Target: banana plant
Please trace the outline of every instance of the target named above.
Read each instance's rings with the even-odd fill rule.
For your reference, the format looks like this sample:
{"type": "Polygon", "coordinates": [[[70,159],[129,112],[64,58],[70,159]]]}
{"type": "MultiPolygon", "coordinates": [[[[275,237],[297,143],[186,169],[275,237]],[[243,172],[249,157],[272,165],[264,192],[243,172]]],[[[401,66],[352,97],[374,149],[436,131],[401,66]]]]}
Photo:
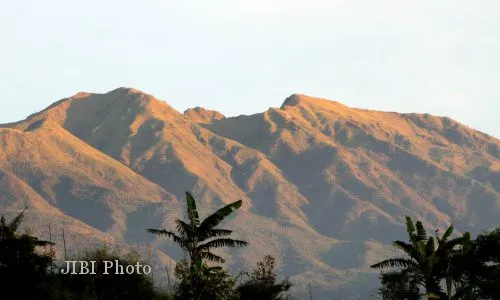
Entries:
{"type": "Polygon", "coordinates": [[[241,200],[229,204],[217,210],[202,221],[200,219],[195,200],[191,193],[186,192],[185,197],[187,205],[187,222],[179,219],[176,220],[176,227],[178,234],[166,229],[146,229],[150,233],[170,238],[182,248],[189,256],[191,268],[201,269],[204,260],[214,262],[224,263],[226,261],[221,257],[213,253],[212,249],[227,247],[243,247],[248,245],[247,241],[235,240],[228,237],[232,234],[232,230],[216,228],[219,224],[236,210],[240,208],[242,204],[241,200]]]}
{"type": "Polygon", "coordinates": [[[409,243],[401,241],[396,241],[392,244],[397,248],[403,251],[405,257],[394,258],[388,259],[370,266],[375,269],[394,268],[401,268],[405,273],[410,274],[414,281],[420,286],[425,289],[427,299],[442,299],[451,294],[451,279],[447,284],[447,295],[442,291],[441,284],[441,280],[446,277],[446,273],[448,269],[449,257],[460,251],[457,247],[462,245],[468,240],[470,240],[470,234],[466,233],[461,237],[450,239],[454,229],[453,226],[448,227],[443,236],[428,237],[423,225],[419,220],[416,225],[410,217],[406,217],[406,225],[409,238],[409,243]]]}

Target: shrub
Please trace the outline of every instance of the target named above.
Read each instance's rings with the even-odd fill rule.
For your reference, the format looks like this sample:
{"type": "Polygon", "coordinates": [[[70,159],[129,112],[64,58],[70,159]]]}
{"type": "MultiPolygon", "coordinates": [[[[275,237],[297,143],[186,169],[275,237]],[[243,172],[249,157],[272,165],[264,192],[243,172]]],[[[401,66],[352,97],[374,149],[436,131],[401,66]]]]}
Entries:
{"type": "Polygon", "coordinates": [[[237,291],[241,300],[252,300],[256,299],[263,300],[278,300],[287,299],[290,297],[288,293],[292,286],[288,279],[281,281],[277,281],[277,276],[274,271],[275,265],[275,259],[269,255],[265,257],[263,261],[257,263],[257,265],[250,276],[249,280],[238,286],[237,291]]]}

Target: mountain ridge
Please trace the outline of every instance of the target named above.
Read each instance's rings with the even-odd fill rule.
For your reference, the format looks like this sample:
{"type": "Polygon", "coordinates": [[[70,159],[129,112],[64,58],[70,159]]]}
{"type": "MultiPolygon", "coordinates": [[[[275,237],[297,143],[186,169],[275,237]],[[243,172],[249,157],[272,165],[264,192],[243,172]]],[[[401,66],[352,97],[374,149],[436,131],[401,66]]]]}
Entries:
{"type": "Polygon", "coordinates": [[[244,206],[229,223],[243,239],[253,241],[251,247],[242,251],[229,251],[228,263],[233,270],[241,270],[266,254],[276,255],[282,273],[298,281],[307,280],[326,293],[363,296],[371,292],[376,282],[376,272],[368,268],[369,264],[390,252],[390,241],[404,237],[404,215],[410,215],[439,230],[453,222],[459,231],[469,230],[475,232],[498,224],[500,209],[500,141],[448,118],[421,114],[406,114],[358,109],[325,99],[293,94],[286,98],[280,108],[271,108],[262,113],[227,117],[215,111],[198,107],[181,112],[153,96],[131,88],[119,88],[103,94],[81,92],[59,101],[19,122],[0,125],[0,187],[10,198],[0,200],[0,211],[12,213],[11,207],[22,209],[20,198],[31,204],[32,225],[45,229],[48,213],[66,218],[75,230],[85,224],[88,239],[153,245],[162,261],[181,258],[178,250],[170,243],[147,235],[143,228],[173,226],[174,219],[182,216],[184,191],[193,191],[203,212],[238,199],[243,199],[244,206]],[[367,288],[357,286],[361,279],[367,288]]]}

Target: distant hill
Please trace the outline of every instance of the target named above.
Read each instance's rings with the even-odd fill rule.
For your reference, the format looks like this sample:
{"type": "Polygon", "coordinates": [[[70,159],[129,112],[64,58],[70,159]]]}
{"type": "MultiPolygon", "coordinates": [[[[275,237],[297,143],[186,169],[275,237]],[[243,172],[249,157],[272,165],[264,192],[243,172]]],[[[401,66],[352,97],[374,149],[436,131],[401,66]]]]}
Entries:
{"type": "Polygon", "coordinates": [[[279,261],[280,272],[295,281],[299,293],[310,282],[316,294],[359,297],[372,294],[377,284],[377,273],[367,267],[391,252],[390,241],[405,237],[404,216],[411,215],[438,229],[452,223],[461,231],[468,230],[474,233],[500,223],[500,140],[469,128],[449,118],[420,114],[405,114],[351,108],[336,102],[300,95],[290,95],[282,106],[249,116],[230,117],[198,107],[181,113],[154,97],[134,89],[120,88],[104,94],[80,93],[60,101],[20,122],[0,126],[0,212],[12,215],[28,204],[28,227],[47,238],[49,222],[55,239],[60,246],[60,230],[65,228],[73,249],[77,240],[82,239],[89,243],[105,242],[141,246],[151,245],[163,262],[181,257],[179,251],[172,243],[156,239],[143,230],[149,227],[172,226],[173,221],[184,212],[183,192],[193,191],[205,211],[241,198],[245,205],[230,222],[239,238],[250,240],[249,249],[231,251],[228,263],[235,272],[247,268],[266,254],[273,254],[279,261]]]}

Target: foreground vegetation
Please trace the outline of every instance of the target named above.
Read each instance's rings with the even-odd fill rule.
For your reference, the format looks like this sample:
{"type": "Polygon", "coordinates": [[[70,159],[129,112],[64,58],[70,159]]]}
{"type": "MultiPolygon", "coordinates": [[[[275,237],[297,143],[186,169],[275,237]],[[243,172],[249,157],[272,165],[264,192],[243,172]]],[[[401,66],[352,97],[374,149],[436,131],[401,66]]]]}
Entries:
{"type": "MultiPolygon", "coordinates": [[[[287,299],[291,285],[288,280],[278,281],[275,271],[275,259],[267,255],[262,262],[258,262],[255,268],[244,282],[236,285],[236,278],[223,268],[213,263],[225,263],[223,258],[210,251],[214,249],[224,247],[243,247],[247,245],[246,241],[229,239],[232,230],[215,228],[227,217],[241,206],[241,201],[234,202],[220,209],[202,221],[199,218],[195,200],[190,193],[186,193],[188,222],[176,220],[178,234],[164,229],[148,229],[147,232],[171,238],[185,251],[186,258],[177,263],[174,272],[177,281],[169,290],[163,291],[154,287],[152,277],[147,274],[134,273],[130,274],[104,274],[105,261],[117,261],[124,267],[137,265],[141,257],[132,253],[123,255],[104,247],[90,250],[71,260],[95,261],[95,274],[63,274],[59,271],[66,266],[58,266],[54,258],[53,243],[41,240],[28,234],[19,234],[18,229],[24,217],[24,210],[9,223],[2,217],[0,225],[0,278],[2,298],[12,295],[10,299],[56,300],[61,299],[110,300],[114,299],[127,300],[172,300],[183,299],[224,300],[253,299],[274,300],[287,299]]],[[[80,273],[83,269],[79,268],[75,273],[80,273]]]]}
{"type": "MultiPolygon", "coordinates": [[[[96,275],[82,275],[62,274],[54,258],[53,244],[48,241],[43,241],[26,233],[19,235],[18,230],[24,216],[24,211],[8,223],[3,216],[0,221],[0,277],[2,299],[33,299],[37,300],[74,299],[103,300],[113,299],[158,300],[163,299],[176,300],[180,299],[193,300],[272,300],[291,299],[290,290],[293,284],[287,279],[279,280],[275,272],[275,259],[267,255],[248,275],[246,280],[237,285],[237,279],[220,265],[226,261],[211,250],[226,247],[245,247],[249,242],[230,238],[234,231],[218,228],[221,222],[241,207],[241,200],[228,204],[201,221],[195,200],[190,193],[186,193],[187,221],[176,219],[176,232],[166,229],[146,229],[150,233],[171,239],[181,247],[186,257],[177,263],[174,272],[177,281],[168,290],[162,291],[155,288],[152,277],[147,274],[103,274],[105,261],[117,261],[124,266],[134,266],[141,258],[131,252],[125,255],[110,250],[105,247],[89,250],[74,260],[96,261],[96,275]]],[[[379,297],[386,300],[447,299],[461,300],[500,299],[500,228],[480,235],[473,240],[469,233],[453,236],[454,227],[450,226],[443,235],[428,236],[421,221],[415,223],[408,216],[406,222],[409,242],[395,241],[393,245],[403,251],[403,256],[385,260],[373,265],[372,268],[387,270],[380,275],[381,283],[379,297]]]]}
{"type": "Polygon", "coordinates": [[[471,235],[467,232],[458,237],[450,239],[454,229],[451,225],[441,237],[436,231],[435,237],[429,236],[419,220],[415,225],[411,218],[407,217],[406,221],[409,243],[401,241],[396,241],[392,244],[404,252],[404,257],[388,259],[373,265],[372,268],[383,269],[388,268],[393,270],[381,275],[382,286],[380,292],[383,299],[406,300],[420,299],[424,296],[430,299],[500,299],[500,228],[487,233],[480,234],[475,240],[471,240],[471,235]]]}

